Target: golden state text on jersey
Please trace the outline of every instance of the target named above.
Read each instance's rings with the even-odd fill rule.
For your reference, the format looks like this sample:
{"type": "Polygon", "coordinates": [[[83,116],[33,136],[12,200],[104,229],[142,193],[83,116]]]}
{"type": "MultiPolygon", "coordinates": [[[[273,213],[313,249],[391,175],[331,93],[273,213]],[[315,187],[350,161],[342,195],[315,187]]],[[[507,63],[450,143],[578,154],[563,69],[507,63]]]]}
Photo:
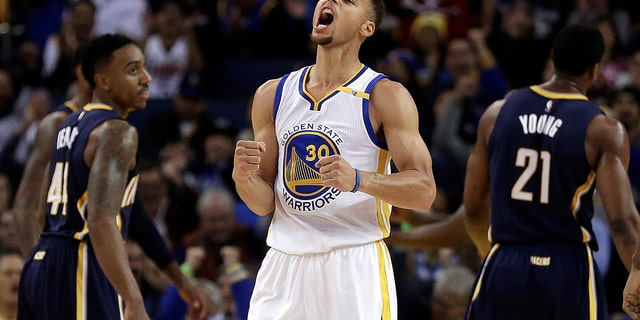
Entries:
{"type": "Polygon", "coordinates": [[[340,190],[324,186],[319,171],[314,165],[320,158],[336,154],[340,154],[338,146],[343,140],[330,128],[326,126],[309,123],[294,127],[285,133],[284,151],[284,159],[282,171],[284,176],[284,188],[283,193],[286,204],[293,209],[299,211],[312,211],[322,207],[331,202],[340,194],[340,190]]]}

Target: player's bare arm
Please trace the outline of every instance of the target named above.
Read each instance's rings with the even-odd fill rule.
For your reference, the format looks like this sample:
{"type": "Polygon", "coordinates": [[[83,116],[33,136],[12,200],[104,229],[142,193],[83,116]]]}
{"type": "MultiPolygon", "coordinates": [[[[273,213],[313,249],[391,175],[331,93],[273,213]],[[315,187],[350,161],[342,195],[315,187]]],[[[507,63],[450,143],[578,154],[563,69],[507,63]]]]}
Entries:
{"type": "Polygon", "coordinates": [[[209,306],[205,306],[205,299],[200,291],[194,289],[180,269],[177,263],[173,260],[163,271],[171,280],[176,287],[180,296],[189,306],[189,314],[187,318],[188,319],[198,320],[205,319],[209,306]]]}
{"type": "Polygon", "coordinates": [[[596,182],[610,226],[611,236],[621,259],[630,273],[623,292],[623,310],[634,320],[640,319],[640,253],[638,245],[638,237],[639,223],[638,214],[632,197],[630,184],[627,178],[627,170],[629,158],[629,147],[627,135],[621,124],[614,120],[601,116],[594,119],[588,127],[587,138],[585,145],[591,166],[596,168],[596,182]]]}
{"type": "Polygon", "coordinates": [[[21,238],[19,242],[20,250],[22,255],[26,256],[34,245],[37,243],[38,231],[43,228],[45,215],[43,206],[40,206],[40,211],[38,204],[43,202],[33,200],[40,198],[40,192],[43,186],[48,184],[43,182],[46,177],[46,170],[51,155],[52,139],[55,136],[58,125],[68,116],[65,112],[53,112],[45,117],[40,123],[36,135],[32,150],[25,166],[22,178],[15,197],[13,210],[18,226],[21,231],[21,238]]]}
{"type": "MultiPolygon", "coordinates": [[[[595,168],[597,189],[600,194],[605,212],[608,218],[612,239],[623,263],[628,271],[632,265],[631,257],[634,253],[639,239],[640,223],[640,217],[635,206],[627,171],[629,160],[629,144],[626,132],[622,125],[617,121],[603,116],[598,116],[589,124],[585,145],[590,164],[595,168]]],[[[640,262],[633,265],[640,269],[640,262]]]]}
{"type": "Polygon", "coordinates": [[[490,205],[489,188],[490,178],[487,147],[492,130],[499,112],[504,102],[502,99],[493,103],[485,112],[480,119],[477,132],[477,139],[473,150],[468,159],[465,179],[463,200],[464,210],[464,223],[468,233],[482,257],[486,256],[490,248],[490,244],[487,238],[487,233],[490,221],[490,205]]]}
{"type": "MultiPolygon", "coordinates": [[[[433,175],[431,155],[418,131],[418,116],[416,106],[408,91],[399,83],[385,79],[376,84],[371,94],[370,109],[371,121],[375,131],[387,144],[392,158],[399,172],[388,175],[384,175],[373,172],[361,172],[361,183],[358,190],[372,195],[398,207],[419,210],[428,210],[435,199],[436,187],[433,175]]],[[[353,189],[355,178],[355,170],[346,171],[352,175],[348,186],[341,186],[341,190],[346,188],[353,189]]]]}
{"type": "Polygon", "coordinates": [[[97,127],[90,135],[84,153],[85,161],[91,169],[89,177],[87,190],[89,194],[87,208],[88,216],[87,221],[91,241],[98,261],[107,278],[124,300],[130,316],[139,316],[143,319],[149,319],[145,313],[140,292],[127,260],[123,239],[116,223],[116,216],[120,211],[129,171],[135,164],[138,136],[134,128],[123,120],[109,120],[97,127]]]}
{"type": "Polygon", "coordinates": [[[407,231],[395,231],[391,233],[389,237],[385,239],[385,243],[413,249],[430,250],[445,247],[455,247],[474,244],[465,229],[464,220],[464,209],[461,205],[456,212],[444,220],[421,225],[407,231]]]}
{"type": "Polygon", "coordinates": [[[257,89],[255,94],[252,107],[252,124],[254,132],[254,141],[241,140],[237,142],[234,157],[233,177],[238,193],[242,199],[252,211],[259,215],[267,215],[275,209],[275,196],[273,188],[277,171],[278,149],[275,131],[275,125],[273,115],[275,94],[278,80],[270,80],[257,89]]]}

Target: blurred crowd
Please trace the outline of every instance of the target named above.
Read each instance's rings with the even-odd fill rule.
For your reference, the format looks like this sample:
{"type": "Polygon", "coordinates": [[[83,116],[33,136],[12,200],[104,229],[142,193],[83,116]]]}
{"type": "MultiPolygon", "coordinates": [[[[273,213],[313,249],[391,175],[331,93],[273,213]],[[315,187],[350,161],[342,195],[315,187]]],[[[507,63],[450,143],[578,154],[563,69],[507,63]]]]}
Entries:
{"type": "MultiPolygon", "coordinates": [[[[313,62],[315,48],[309,41],[314,0],[0,0],[0,248],[11,251],[17,244],[15,222],[9,211],[40,120],[57,106],[72,98],[78,88],[74,70],[77,49],[84,41],[98,34],[120,32],[140,42],[146,56],[146,67],[153,78],[147,109],[129,115],[140,135],[138,195],[143,208],[149,214],[183,268],[212,297],[211,319],[245,319],[254,277],[264,253],[269,217],[257,217],[244,205],[235,192],[231,174],[235,140],[252,138],[249,118],[251,94],[261,82],[313,62]],[[241,97],[231,104],[212,103],[233,94],[241,97]]],[[[629,173],[634,190],[640,190],[640,1],[608,0],[388,0],[386,16],[375,35],[363,45],[361,61],[405,85],[418,105],[421,134],[433,154],[438,196],[430,212],[403,212],[392,216],[399,231],[419,224],[444,219],[460,205],[467,158],[475,141],[477,121],[486,107],[513,89],[543,82],[550,76],[549,52],[554,34],[566,24],[581,22],[598,26],[607,44],[599,82],[588,94],[612,117],[619,119],[627,129],[632,149],[629,173]]],[[[461,317],[480,261],[474,249],[468,247],[421,251],[392,247],[401,319],[455,320],[461,317]]],[[[126,249],[153,319],[176,319],[178,294],[132,241],[126,249]]],[[[610,313],[619,315],[626,273],[609,242],[607,224],[599,224],[601,250],[597,257],[607,285],[610,313]]],[[[8,310],[15,285],[3,285],[6,254],[0,254],[0,318],[8,310]]],[[[12,268],[21,260],[11,257],[12,268]]]]}

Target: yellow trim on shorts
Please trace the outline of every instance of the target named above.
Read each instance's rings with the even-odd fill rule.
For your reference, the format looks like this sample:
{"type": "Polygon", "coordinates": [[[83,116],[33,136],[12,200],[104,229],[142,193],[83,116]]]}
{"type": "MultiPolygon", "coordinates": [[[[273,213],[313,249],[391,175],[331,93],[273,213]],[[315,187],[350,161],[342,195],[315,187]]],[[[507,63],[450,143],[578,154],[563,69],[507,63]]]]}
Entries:
{"type": "Polygon", "coordinates": [[[83,295],[85,282],[84,273],[85,269],[84,261],[85,257],[84,253],[86,244],[83,240],[79,244],[78,248],[76,272],[76,320],[84,320],[84,297],[83,295]],[[80,279],[80,281],[77,280],[80,279]]]}
{"type": "Polygon", "coordinates": [[[597,299],[595,279],[595,272],[592,253],[588,243],[586,243],[585,247],[587,251],[588,264],[589,274],[588,281],[589,303],[589,319],[593,320],[597,319],[597,299]]]}
{"type": "Polygon", "coordinates": [[[489,263],[490,260],[497,250],[499,248],[500,244],[498,243],[493,246],[489,252],[485,260],[484,265],[473,293],[471,301],[473,302],[477,297],[480,291],[480,289],[482,285],[483,278],[485,270],[485,266],[489,263]]]}
{"type": "Polygon", "coordinates": [[[389,293],[389,286],[386,271],[390,261],[389,253],[387,249],[382,240],[380,240],[375,242],[378,253],[379,268],[381,289],[382,303],[382,313],[381,320],[391,320],[391,313],[389,293]]]}

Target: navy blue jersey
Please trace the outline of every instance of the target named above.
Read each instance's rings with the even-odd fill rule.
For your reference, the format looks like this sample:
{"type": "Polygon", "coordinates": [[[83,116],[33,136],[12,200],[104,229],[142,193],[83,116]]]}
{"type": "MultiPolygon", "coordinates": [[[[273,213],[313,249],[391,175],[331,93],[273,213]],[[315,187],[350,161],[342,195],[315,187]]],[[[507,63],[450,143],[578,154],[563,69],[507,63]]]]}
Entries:
{"type": "Polygon", "coordinates": [[[594,117],[603,113],[596,104],[589,102],[585,96],[577,94],[559,94],[546,91],[536,86],[513,91],[506,99],[497,119],[488,144],[488,151],[491,182],[491,217],[490,240],[494,243],[538,243],[590,243],[591,247],[597,250],[597,245],[592,228],[593,206],[592,199],[595,179],[595,175],[586,158],[585,143],[587,128],[594,117]]]}
{"type": "MultiPolygon", "coordinates": [[[[72,113],[59,127],[53,143],[52,153],[49,171],[49,185],[47,195],[45,227],[41,233],[42,236],[54,235],[84,240],[88,233],[86,221],[88,213],[86,207],[88,197],[87,188],[89,176],[89,169],[84,159],[84,152],[89,136],[93,129],[107,120],[116,119],[121,119],[120,115],[107,105],[94,104],[85,106],[82,110],[72,113]]],[[[137,177],[132,170],[122,202],[122,209],[117,218],[119,229],[125,232],[128,224],[131,207],[134,200],[137,184],[137,177]]]]}
{"type": "Polygon", "coordinates": [[[64,103],[56,107],[53,111],[62,111],[70,114],[79,110],[79,107],[70,101],[65,101],[64,103]]]}

